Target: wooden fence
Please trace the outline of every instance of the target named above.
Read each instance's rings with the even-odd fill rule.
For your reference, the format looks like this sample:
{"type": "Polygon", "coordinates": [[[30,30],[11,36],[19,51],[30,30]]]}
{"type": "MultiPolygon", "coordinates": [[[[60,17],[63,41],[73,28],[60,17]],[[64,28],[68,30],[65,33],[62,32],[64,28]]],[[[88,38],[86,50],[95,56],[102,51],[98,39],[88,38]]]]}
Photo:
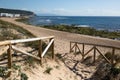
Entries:
{"type": "Polygon", "coordinates": [[[104,59],[109,63],[112,65],[114,64],[114,60],[115,52],[116,49],[120,50],[120,47],[117,47],[109,45],[103,45],[101,44],[97,45],[99,44],[95,44],[91,43],[93,44],[89,43],[86,43],[74,42],[71,41],[70,44],[70,52],[75,51],[75,53],[79,52],[81,54],[82,58],[83,61],[85,57],[85,56],[92,51],[93,51],[93,62],[95,62],[96,58],[96,52],[98,52],[103,58],[104,59]],[[110,60],[100,51],[98,47],[102,47],[105,48],[103,47],[107,48],[111,48],[112,50],[111,60],[110,60]],[[88,45],[93,47],[90,49],[85,53],[85,46],[87,46],[88,45]],[[82,49],[80,51],[80,47],[77,45],[82,45],[82,49]],[[74,50],[73,51],[73,49],[74,49],[74,50]]]}
{"type": "MultiPolygon", "coordinates": [[[[7,49],[8,61],[8,68],[11,69],[12,67],[12,50],[25,54],[25,55],[30,56],[40,61],[40,64],[42,64],[42,60],[45,55],[47,52],[49,48],[51,48],[52,54],[52,59],[54,59],[54,36],[50,36],[48,37],[34,38],[28,39],[24,39],[14,40],[4,41],[0,42],[0,46],[7,46],[0,54],[0,55],[3,54],[7,49]],[[39,48],[38,53],[39,57],[36,56],[29,53],[18,48],[14,46],[14,44],[26,42],[31,42],[32,41],[39,41],[39,48]],[[49,39],[49,42],[46,48],[42,51],[42,40],[44,40],[45,39],[49,39]]],[[[9,75],[9,77],[11,73],[10,71],[9,75]]]]}

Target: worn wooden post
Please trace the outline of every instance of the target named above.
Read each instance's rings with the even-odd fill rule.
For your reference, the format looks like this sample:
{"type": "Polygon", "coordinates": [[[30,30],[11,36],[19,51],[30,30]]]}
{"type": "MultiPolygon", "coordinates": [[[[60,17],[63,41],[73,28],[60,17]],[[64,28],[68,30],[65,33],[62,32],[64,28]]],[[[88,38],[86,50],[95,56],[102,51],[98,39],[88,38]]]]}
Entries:
{"type": "Polygon", "coordinates": [[[83,42],[82,47],[82,62],[84,59],[84,50],[85,44],[83,42]]]}
{"type": "Polygon", "coordinates": [[[77,42],[75,42],[75,55],[77,51],[77,42]]]}
{"type": "Polygon", "coordinates": [[[39,47],[38,54],[40,58],[40,63],[42,66],[42,55],[41,57],[42,53],[42,40],[39,40],[39,47]]]}
{"type": "Polygon", "coordinates": [[[70,41],[70,51],[69,51],[71,54],[71,47],[72,43],[70,41]]]}
{"type": "MultiPolygon", "coordinates": [[[[52,58],[53,60],[55,58],[54,49],[54,40],[51,46],[52,58]]],[[[50,40],[51,41],[53,38],[50,39],[50,40]]]]}
{"type": "Polygon", "coordinates": [[[115,48],[112,48],[112,52],[111,61],[112,66],[114,63],[114,58],[115,52],[115,48]]]}
{"type": "Polygon", "coordinates": [[[95,63],[96,57],[96,46],[94,46],[94,52],[93,63],[95,63]]]}
{"type": "MultiPolygon", "coordinates": [[[[12,47],[10,43],[9,48],[7,51],[8,59],[8,67],[10,70],[12,68],[12,55],[11,51],[12,47]]],[[[9,71],[8,76],[9,78],[11,74],[11,70],[9,71]]]]}

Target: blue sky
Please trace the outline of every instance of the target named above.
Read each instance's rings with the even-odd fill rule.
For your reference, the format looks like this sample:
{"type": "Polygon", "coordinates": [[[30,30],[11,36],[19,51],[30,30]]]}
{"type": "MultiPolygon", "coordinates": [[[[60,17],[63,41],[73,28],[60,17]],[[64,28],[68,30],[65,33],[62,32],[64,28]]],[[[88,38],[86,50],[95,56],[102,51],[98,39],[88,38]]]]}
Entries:
{"type": "Polygon", "coordinates": [[[0,7],[3,8],[8,8],[19,9],[28,10],[32,11],[36,13],[40,13],[45,14],[43,13],[55,14],[59,15],[74,16],[120,16],[120,0],[0,0],[0,7]]]}

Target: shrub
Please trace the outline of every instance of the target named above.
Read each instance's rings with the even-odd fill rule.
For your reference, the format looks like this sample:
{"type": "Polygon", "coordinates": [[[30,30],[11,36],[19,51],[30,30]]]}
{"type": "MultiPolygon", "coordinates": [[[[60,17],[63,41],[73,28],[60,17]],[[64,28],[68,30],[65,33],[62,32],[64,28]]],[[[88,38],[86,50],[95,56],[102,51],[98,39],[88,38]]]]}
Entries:
{"type": "MultiPolygon", "coordinates": [[[[2,29],[6,29],[4,30],[9,29],[14,29],[20,33],[22,33],[22,34],[27,36],[30,37],[35,37],[33,34],[21,27],[11,23],[0,20],[0,26],[1,24],[0,28],[2,29]]],[[[5,36],[4,35],[4,37],[5,37],[5,36]]]]}
{"type": "Polygon", "coordinates": [[[111,73],[115,76],[119,74],[120,72],[120,68],[112,67],[111,69],[111,73]]]}
{"type": "Polygon", "coordinates": [[[50,74],[50,73],[52,69],[51,67],[47,67],[45,71],[43,72],[49,74],[50,74]]]}
{"type": "Polygon", "coordinates": [[[22,68],[18,65],[14,64],[11,66],[16,70],[20,70],[22,68]]]}
{"type": "Polygon", "coordinates": [[[7,75],[6,70],[7,72],[7,67],[1,67],[0,65],[0,77],[5,77],[7,75]]]}
{"type": "Polygon", "coordinates": [[[28,76],[24,73],[21,73],[21,80],[28,80],[28,76]]]}
{"type": "Polygon", "coordinates": [[[28,65],[30,66],[34,66],[35,60],[33,57],[28,56],[26,59],[26,63],[30,64],[28,65]]]}
{"type": "Polygon", "coordinates": [[[112,54],[111,52],[107,52],[106,54],[105,52],[105,57],[109,59],[110,61],[112,54]]]}
{"type": "MultiPolygon", "coordinates": [[[[21,78],[21,80],[28,80],[28,76],[24,73],[21,71],[21,66],[14,64],[12,65],[13,69],[20,71],[19,72],[17,76],[20,76],[21,78]]],[[[13,78],[16,80],[17,77],[13,78]]]]}
{"type": "Polygon", "coordinates": [[[62,55],[58,53],[54,55],[59,59],[62,59],[62,55]]]}

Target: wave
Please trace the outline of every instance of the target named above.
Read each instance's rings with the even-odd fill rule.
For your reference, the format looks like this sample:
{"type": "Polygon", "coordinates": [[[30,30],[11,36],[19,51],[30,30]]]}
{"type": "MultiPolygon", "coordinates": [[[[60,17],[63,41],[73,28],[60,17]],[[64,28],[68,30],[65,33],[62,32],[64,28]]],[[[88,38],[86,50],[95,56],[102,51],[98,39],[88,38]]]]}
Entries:
{"type": "Polygon", "coordinates": [[[69,18],[63,17],[56,17],[56,19],[67,19],[69,18]]]}
{"type": "Polygon", "coordinates": [[[43,18],[42,20],[38,20],[39,23],[51,23],[53,21],[49,19],[44,20],[43,18]]]}
{"type": "Polygon", "coordinates": [[[44,21],[49,22],[51,23],[51,21],[52,20],[48,19],[44,21]]]}
{"type": "Polygon", "coordinates": [[[76,25],[76,27],[90,27],[90,25],[76,25]]]}

